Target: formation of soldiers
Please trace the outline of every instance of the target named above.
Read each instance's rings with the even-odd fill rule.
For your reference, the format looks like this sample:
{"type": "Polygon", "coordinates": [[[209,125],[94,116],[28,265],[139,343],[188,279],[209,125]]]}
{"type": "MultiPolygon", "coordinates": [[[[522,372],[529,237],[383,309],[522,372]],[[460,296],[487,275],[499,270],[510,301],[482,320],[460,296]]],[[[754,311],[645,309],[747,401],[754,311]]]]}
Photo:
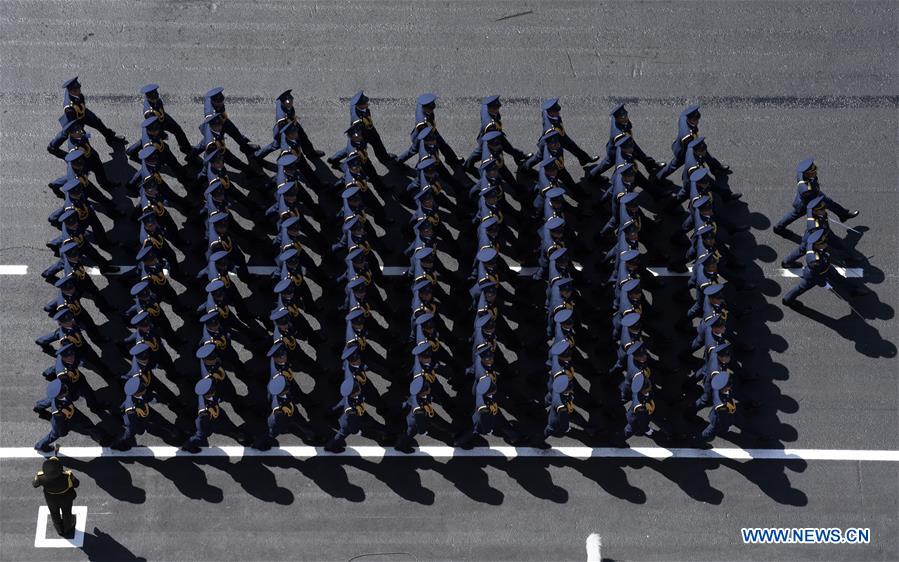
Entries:
{"type": "MultiPolygon", "coordinates": [[[[539,142],[530,154],[513,147],[503,129],[500,96],[485,97],[474,149],[466,159],[459,158],[437,129],[435,94],[419,96],[407,151],[389,154],[374,123],[366,94],[360,91],[351,100],[346,146],[326,159],[340,179],[323,180],[315,165],[326,155],[314,147],[298,118],[291,89],[276,97],[272,141],[262,148],[243,135],[226,111],[222,87],[205,93],[200,142],[195,145],[165,107],[156,84],[145,85],[140,141],[130,146],[88,109],[77,78],[64,82],[64,113],[48,151],[66,162],[66,174],[48,185],[64,204],[48,218],[62,233],[48,245],[60,259],[42,274],[59,292],[44,308],[58,328],[36,341],[56,362],[43,373],[50,385],[34,411],[50,420],[50,431],[34,447],[45,452],[71,429],[87,433],[102,443],[126,450],[146,431],[197,453],[215,432],[265,450],[287,433],[340,452],[348,436],[359,432],[411,452],[415,436],[427,434],[465,448],[488,433],[541,446],[577,425],[590,436],[598,430],[582,412],[625,408],[625,426],[610,432],[620,439],[657,432],[656,390],[667,385],[656,342],[665,341],[649,301],[660,280],[647,268],[646,255],[664,256],[671,271],[689,272],[687,287],[678,297],[693,302],[679,329],[692,344],[681,360],[696,368],[683,395],[698,394],[693,411],[707,411],[705,428],[692,438],[709,441],[735,424],[741,386],[756,377],[742,370],[737,355],[754,351],[733,329],[732,316],[748,314],[727,304],[755,287],[740,276],[746,265],[729,248],[729,237],[749,228],[732,220],[730,206],[742,196],[729,187],[730,168],[713,157],[699,129],[700,107],[692,105],[681,112],[669,162],[657,162],[640,149],[624,104],[611,108],[609,138],[600,156],[590,156],[566,133],[557,97],[543,103],[539,142]],[[383,253],[399,206],[412,210],[403,252],[411,303],[408,313],[386,296],[383,253]],[[96,348],[112,343],[81,300],[87,299],[109,319],[121,313],[132,333],[119,335],[115,347],[131,364],[121,373],[107,365],[96,348]],[[140,168],[124,186],[109,180],[86,127],[101,133],[110,146],[121,148],[140,168]],[[640,232],[650,224],[679,223],[672,255],[662,248],[647,248],[640,232]],[[113,306],[92,279],[92,265],[129,289],[131,307],[113,306]],[[512,368],[509,355],[525,348],[546,349],[545,364],[537,378],[512,368]],[[404,162],[416,161],[407,187],[390,185],[371,162],[374,156],[389,170],[410,170],[404,162]],[[97,214],[136,225],[138,236],[128,241],[108,234],[97,214]],[[122,403],[101,402],[80,369],[99,374],[122,403]],[[251,353],[266,353],[268,372],[249,372],[234,343],[251,353]],[[527,341],[513,319],[542,317],[539,341],[527,341]],[[330,296],[343,289],[341,306],[326,310],[311,293],[310,279],[330,296]],[[579,223],[605,220],[599,240],[587,243],[577,235],[579,223]],[[316,421],[309,384],[322,396],[340,399],[316,421]],[[118,271],[105,254],[115,247],[134,256],[129,271],[118,271]],[[168,314],[203,332],[198,342],[183,341],[168,314]],[[328,347],[322,334],[344,318],[343,344],[328,347]],[[251,272],[247,257],[267,256],[271,279],[251,272]],[[543,432],[526,432],[521,418],[541,411],[543,432]],[[566,166],[566,151],[584,167],[585,179],[577,183],[566,166]],[[616,351],[614,366],[597,366],[595,346],[616,351]],[[529,264],[539,292],[515,289],[529,264]],[[611,340],[583,327],[599,318],[611,326],[611,340]],[[320,353],[340,356],[338,373],[323,372],[320,353]],[[105,430],[77,407],[80,400],[101,419],[119,418],[105,430]],[[381,388],[403,387],[404,403],[388,400],[381,388]],[[604,244],[591,273],[579,265],[604,244]],[[265,315],[247,305],[251,297],[271,304],[265,315]],[[609,172],[609,186],[596,197],[596,179],[609,172]],[[190,352],[197,362],[190,371],[176,365],[190,352]],[[202,260],[197,272],[185,270],[188,256],[202,260]],[[204,295],[198,308],[187,303],[190,291],[204,295]],[[162,404],[177,417],[174,424],[157,410],[162,404]],[[232,418],[259,421],[254,432],[232,418]],[[653,219],[643,212],[649,203],[661,211],[653,219]],[[125,212],[115,200],[126,196],[133,202],[125,212]],[[601,307],[583,304],[587,289],[601,307]],[[613,389],[614,401],[605,400],[599,388],[613,389]],[[203,237],[185,235],[186,226],[203,231],[203,237]],[[187,219],[179,227],[171,208],[187,219]],[[168,144],[174,136],[183,159],[168,144]],[[239,393],[233,378],[240,380],[248,391],[239,393]],[[193,419],[190,431],[176,420],[193,419]],[[680,170],[677,184],[665,179],[680,170]]],[[[845,221],[859,213],[842,208],[821,192],[812,160],[799,164],[798,191],[791,211],[774,229],[781,235],[792,221],[807,217],[801,245],[783,264],[803,267],[799,284],[783,298],[786,305],[815,285],[845,283],[830,267],[829,246],[855,259],[828,229],[828,209],[845,221]]]]}

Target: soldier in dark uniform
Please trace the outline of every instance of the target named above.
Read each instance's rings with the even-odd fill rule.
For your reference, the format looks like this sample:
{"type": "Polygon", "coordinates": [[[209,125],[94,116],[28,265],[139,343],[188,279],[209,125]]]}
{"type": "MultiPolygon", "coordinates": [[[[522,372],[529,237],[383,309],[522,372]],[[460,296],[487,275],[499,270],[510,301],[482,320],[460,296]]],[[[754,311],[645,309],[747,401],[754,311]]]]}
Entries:
{"type": "Polygon", "coordinates": [[[194,389],[197,396],[198,411],[195,423],[196,432],[182,445],[181,449],[194,454],[199,452],[201,447],[208,446],[208,436],[215,432],[231,436],[242,444],[250,444],[245,435],[219,406],[220,400],[214,387],[213,377],[207,376],[198,381],[194,389]]]}
{"type": "Polygon", "coordinates": [[[737,407],[732,394],[731,384],[728,372],[718,372],[711,378],[711,386],[713,397],[713,404],[709,414],[709,422],[707,426],[702,432],[701,437],[703,441],[710,441],[716,436],[723,436],[728,432],[733,422],[737,407]]]}
{"type": "Polygon", "coordinates": [[[419,152],[419,135],[425,128],[430,127],[435,138],[439,149],[448,163],[452,165],[462,164],[463,160],[459,158],[438,131],[435,122],[435,109],[438,96],[432,93],[426,93],[418,96],[416,107],[415,124],[410,134],[410,147],[403,153],[395,158],[398,163],[403,163],[419,152]]]}
{"type": "Polygon", "coordinates": [[[542,133],[537,145],[537,149],[532,156],[522,163],[519,169],[530,169],[542,159],[544,154],[545,138],[550,131],[555,131],[562,148],[572,154],[579,162],[582,167],[595,162],[600,158],[596,156],[591,156],[578,146],[576,142],[568,136],[565,130],[560,113],[561,107],[559,103],[559,98],[551,98],[544,101],[541,106],[542,133]]]}
{"type": "Polygon", "coordinates": [[[839,288],[855,297],[868,295],[870,291],[863,287],[849,285],[848,281],[837,272],[831,264],[829,252],[825,249],[821,251],[811,250],[806,253],[804,266],[800,274],[800,281],[783,296],[782,303],[786,306],[795,307],[798,303],[797,298],[815,286],[829,287],[835,290],[839,288]]]}
{"type": "Polygon", "coordinates": [[[660,180],[665,178],[682,166],[685,158],[687,145],[693,140],[699,136],[699,131],[698,126],[701,116],[699,104],[689,106],[682,111],[678,120],[678,135],[671,145],[673,156],[671,160],[660,170],[656,174],[656,178],[660,180]]]}
{"type": "Polygon", "coordinates": [[[633,378],[631,387],[632,391],[633,399],[626,416],[627,422],[624,432],[625,439],[635,435],[652,435],[654,431],[650,427],[650,422],[655,409],[655,404],[652,394],[652,382],[641,373],[637,373],[633,378]]]}
{"type": "Polygon", "coordinates": [[[57,378],[49,383],[47,390],[47,397],[51,402],[50,431],[35,444],[34,449],[44,452],[49,452],[53,450],[51,444],[58,439],[67,435],[72,430],[87,434],[95,440],[101,440],[103,434],[86,415],[77,409],[68,395],[68,389],[61,379],[57,378]]]}
{"type": "Polygon", "coordinates": [[[338,453],[345,450],[346,437],[365,431],[370,431],[379,437],[384,437],[384,431],[380,429],[371,417],[366,413],[362,389],[354,377],[348,377],[343,380],[340,390],[342,398],[333,409],[341,412],[338,423],[339,429],[329,440],[324,447],[327,452],[338,453]]]}
{"type": "MultiPolygon", "coordinates": [[[[483,146],[482,137],[486,134],[494,131],[502,133],[503,129],[501,120],[500,107],[502,106],[499,95],[492,95],[484,98],[481,103],[480,113],[481,125],[477,137],[476,146],[464,164],[465,168],[472,168],[477,161],[485,159],[487,155],[483,153],[483,146]]],[[[512,146],[504,134],[500,137],[503,151],[512,156],[517,163],[521,163],[532,155],[526,154],[512,146]]]]}
{"type": "Polygon", "coordinates": [[[561,437],[569,431],[570,427],[570,417],[574,410],[574,396],[571,390],[569,376],[563,375],[555,378],[552,382],[552,396],[549,407],[547,423],[543,433],[544,440],[551,436],[561,437]]]}
{"type": "Polygon", "coordinates": [[[124,386],[125,399],[120,408],[123,416],[123,431],[111,446],[115,449],[125,451],[136,445],[135,437],[149,431],[153,434],[178,443],[183,437],[181,431],[149,406],[155,397],[153,393],[143,382],[139,374],[135,374],[128,379],[124,386]]]}
{"type": "MultiPolygon", "coordinates": [[[[222,126],[223,132],[229,136],[237,142],[242,152],[249,155],[253,154],[259,147],[242,134],[237,127],[229,117],[225,110],[225,100],[222,87],[215,87],[207,92],[204,97],[204,116],[215,114],[221,115],[224,122],[222,126]]],[[[195,147],[193,151],[202,151],[204,147],[195,147]]]]}
{"type": "Polygon", "coordinates": [[[271,411],[267,418],[267,430],[257,438],[253,447],[260,450],[268,450],[276,441],[277,436],[295,430],[300,432],[304,439],[311,442],[315,440],[315,434],[299,412],[294,398],[291,394],[287,379],[281,374],[276,374],[269,382],[267,386],[271,411]]]}
{"type": "Polygon", "coordinates": [[[324,152],[314,148],[307,134],[300,124],[295,108],[292,90],[288,89],[280,94],[275,101],[275,123],[272,129],[273,142],[256,150],[254,157],[261,159],[281,147],[281,133],[286,125],[293,125],[298,138],[298,146],[307,159],[320,158],[324,156],[324,152]]]}
{"type": "Polygon", "coordinates": [[[148,84],[141,88],[140,93],[145,96],[143,104],[143,115],[145,119],[152,115],[156,116],[158,121],[164,130],[174,135],[180,150],[185,154],[190,154],[192,147],[183,129],[171,115],[166,113],[163,102],[158,92],[159,84],[148,84]]]}
{"type": "MultiPolygon", "coordinates": [[[[81,91],[81,86],[77,76],[66,81],[62,85],[65,91],[64,96],[64,115],[67,121],[77,120],[101,133],[108,144],[120,144],[126,142],[125,138],[106,126],[95,113],[86,107],[85,98],[81,91]]],[[[60,147],[65,140],[66,134],[61,130],[50,143],[48,150],[52,147],[60,147]]]]}
{"type": "MultiPolygon", "coordinates": [[[[54,366],[47,369],[42,373],[44,378],[49,382],[60,379],[68,390],[69,396],[73,400],[83,397],[89,409],[96,412],[101,409],[100,404],[96,397],[95,392],[79,369],[80,362],[73,344],[66,342],[57,352],[54,366]]],[[[52,399],[46,397],[37,401],[33,411],[43,418],[48,410],[53,404],[52,399]]]]}
{"type": "MultiPolygon", "coordinates": [[[[606,154],[602,161],[587,170],[590,177],[594,177],[605,172],[616,164],[616,143],[625,136],[633,137],[632,125],[624,104],[619,104],[610,111],[610,130],[606,148],[606,154]]],[[[645,154],[634,140],[634,160],[643,164],[650,174],[654,174],[662,166],[653,159],[645,154]]]]}
{"type": "Polygon", "coordinates": [[[825,196],[824,201],[828,209],[834,212],[842,222],[858,216],[859,210],[850,211],[824,194],[821,190],[818,181],[817,168],[813,159],[809,158],[799,163],[796,170],[797,182],[797,191],[791,209],[773,228],[773,232],[780,235],[785,235],[787,226],[805,214],[808,203],[821,195],[825,196]]]}
{"type": "MultiPolygon", "coordinates": [[[[48,146],[48,152],[64,160],[70,152],[80,149],[83,155],[85,168],[94,173],[101,187],[108,192],[112,192],[115,186],[108,178],[98,152],[89,144],[90,134],[84,131],[83,122],[74,119],[62,125],[63,131],[67,136],[69,148],[68,152],[52,145],[48,146]]],[[[63,177],[49,184],[52,189],[54,185],[61,186],[67,178],[63,177]]]]}
{"type": "MultiPolygon", "coordinates": [[[[374,125],[369,106],[369,99],[361,89],[350,99],[350,121],[351,125],[361,121],[361,134],[367,144],[371,145],[375,155],[381,163],[388,167],[395,164],[396,155],[387,151],[379,134],[374,125]]],[[[350,148],[338,152],[328,159],[328,163],[335,167],[342,159],[346,157],[350,148]]]]}
{"type": "Polygon", "coordinates": [[[43,461],[42,470],[37,472],[33,479],[32,484],[34,488],[43,487],[44,497],[55,529],[60,536],[67,538],[74,538],[76,519],[72,512],[72,507],[77,494],[75,490],[79,485],[79,479],[69,470],[65,470],[58,457],[53,456],[43,461]]]}

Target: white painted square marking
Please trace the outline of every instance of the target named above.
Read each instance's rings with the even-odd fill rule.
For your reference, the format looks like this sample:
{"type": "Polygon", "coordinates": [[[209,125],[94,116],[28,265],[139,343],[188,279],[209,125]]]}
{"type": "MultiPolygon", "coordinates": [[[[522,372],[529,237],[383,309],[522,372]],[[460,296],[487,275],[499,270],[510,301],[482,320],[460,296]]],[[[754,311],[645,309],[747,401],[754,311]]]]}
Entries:
{"type": "Polygon", "coordinates": [[[35,548],[80,548],[83,546],[86,524],[87,506],[73,506],[72,511],[76,519],[75,530],[75,536],[71,539],[61,538],[55,538],[49,539],[46,537],[48,524],[48,520],[50,516],[49,508],[45,505],[41,505],[39,510],[34,544],[35,548]]]}

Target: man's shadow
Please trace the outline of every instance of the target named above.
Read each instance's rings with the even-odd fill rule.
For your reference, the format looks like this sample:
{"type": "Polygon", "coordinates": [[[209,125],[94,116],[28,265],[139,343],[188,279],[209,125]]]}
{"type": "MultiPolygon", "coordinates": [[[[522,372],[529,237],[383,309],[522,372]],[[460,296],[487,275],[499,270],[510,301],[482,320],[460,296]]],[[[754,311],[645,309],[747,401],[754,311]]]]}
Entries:
{"type": "Polygon", "coordinates": [[[102,531],[98,528],[94,526],[93,534],[85,533],[82,551],[87,555],[89,560],[96,561],[137,562],[146,562],[146,558],[142,557],[136,555],[110,535],[102,531]]]}

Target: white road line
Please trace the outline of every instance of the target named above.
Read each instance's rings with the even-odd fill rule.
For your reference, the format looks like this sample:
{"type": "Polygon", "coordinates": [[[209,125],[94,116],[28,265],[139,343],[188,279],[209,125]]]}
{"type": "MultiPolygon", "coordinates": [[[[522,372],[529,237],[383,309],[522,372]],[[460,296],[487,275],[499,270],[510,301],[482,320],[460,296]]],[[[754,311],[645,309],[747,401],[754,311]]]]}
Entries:
{"type": "MultiPolygon", "coordinates": [[[[166,459],[179,456],[194,457],[292,457],[302,459],[317,457],[342,457],[376,459],[387,457],[428,457],[436,459],[471,458],[567,458],[581,460],[600,458],[621,459],[652,459],[657,460],[680,459],[729,460],[771,460],[776,461],[799,460],[899,462],[899,450],[788,449],[694,448],[635,447],[629,448],[574,446],[561,446],[544,449],[529,447],[500,446],[478,447],[469,450],[440,445],[419,447],[409,454],[379,446],[348,446],[344,452],[336,454],[327,452],[321,447],[305,446],[283,446],[264,451],[238,446],[208,447],[193,455],[172,446],[135,447],[125,452],[97,446],[87,447],[61,447],[59,455],[78,459],[147,457],[166,459]]],[[[30,447],[0,447],[0,459],[37,459],[46,456],[30,447]]]]}
{"type": "Polygon", "coordinates": [[[600,535],[596,533],[591,533],[586,540],[587,562],[602,562],[601,548],[602,544],[600,535]]]}
{"type": "MultiPolygon", "coordinates": [[[[654,276],[663,277],[684,277],[689,276],[689,272],[675,272],[663,267],[648,267],[649,272],[654,276]]],[[[842,276],[848,278],[861,278],[865,275],[863,268],[844,268],[835,266],[834,269],[842,276]]],[[[400,277],[404,276],[408,268],[400,266],[385,266],[380,268],[385,277],[400,277]]],[[[27,273],[27,266],[0,266],[0,275],[23,275],[27,273]]],[[[256,275],[270,275],[278,270],[275,266],[248,266],[249,273],[256,275]]],[[[788,278],[797,278],[802,269],[790,269],[776,268],[773,276],[788,278]]],[[[538,267],[525,267],[514,265],[509,268],[521,277],[531,276],[538,271],[538,267]]],[[[136,266],[112,266],[117,269],[107,275],[121,275],[134,270],[136,266]]],[[[86,270],[89,275],[96,276],[103,276],[98,267],[87,267],[86,270]]],[[[582,270],[581,266],[576,266],[578,270],[582,270]]]]}
{"type": "MultiPolygon", "coordinates": [[[[841,276],[848,278],[862,278],[864,273],[862,268],[846,268],[835,266],[833,267],[841,276]]],[[[778,276],[789,278],[797,278],[802,269],[783,269],[779,268],[777,271],[778,276]]]]}
{"type": "Polygon", "coordinates": [[[47,506],[43,505],[39,508],[37,520],[37,525],[34,544],[35,548],[83,548],[84,536],[86,526],[87,506],[73,506],[72,512],[76,519],[75,529],[75,533],[74,537],[70,539],[62,538],[56,538],[48,539],[46,536],[50,512],[47,506]]]}
{"type": "Polygon", "coordinates": [[[28,265],[0,265],[0,275],[27,275],[28,265]]]}

